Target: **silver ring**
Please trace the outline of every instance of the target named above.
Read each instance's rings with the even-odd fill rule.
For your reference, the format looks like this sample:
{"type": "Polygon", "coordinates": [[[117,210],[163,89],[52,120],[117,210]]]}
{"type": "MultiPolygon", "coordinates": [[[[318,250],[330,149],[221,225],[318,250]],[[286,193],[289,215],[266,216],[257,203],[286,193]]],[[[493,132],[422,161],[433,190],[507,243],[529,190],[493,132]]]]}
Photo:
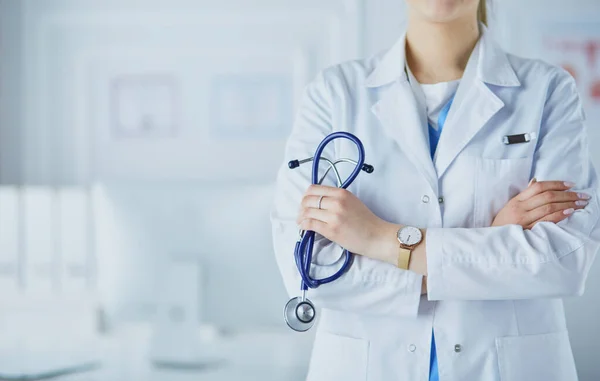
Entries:
{"type": "Polygon", "coordinates": [[[324,197],[325,196],[320,196],[318,203],[318,209],[322,209],[321,204],[324,197]]]}

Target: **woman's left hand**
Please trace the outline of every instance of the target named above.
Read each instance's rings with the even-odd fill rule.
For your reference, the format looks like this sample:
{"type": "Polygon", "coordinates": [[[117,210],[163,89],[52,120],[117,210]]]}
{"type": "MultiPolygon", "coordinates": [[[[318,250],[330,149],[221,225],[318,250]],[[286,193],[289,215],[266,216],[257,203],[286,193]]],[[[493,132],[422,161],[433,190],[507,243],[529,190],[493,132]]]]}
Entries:
{"type": "Polygon", "coordinates": [[[375,246],[381,241],[382,234],[391,224],[381,219],[374,214],[355,196],[350,192],[344,189],[326,186],[311,185],[303,198],[299,215],[297,221],[300,229],[313,231],[318,233],[355,254],[368,256],[375,250],[375,246]],[[319,210],[319,202],[321,198],[321,202],[319,210]]]}

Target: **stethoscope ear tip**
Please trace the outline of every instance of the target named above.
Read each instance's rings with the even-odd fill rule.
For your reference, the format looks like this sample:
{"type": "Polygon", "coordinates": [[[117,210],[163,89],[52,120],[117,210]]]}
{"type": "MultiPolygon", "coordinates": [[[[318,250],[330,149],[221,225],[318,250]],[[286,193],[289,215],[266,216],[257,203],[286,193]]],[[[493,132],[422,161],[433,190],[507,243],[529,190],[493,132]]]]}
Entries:
{"type": "Polygon", "coordinates": [[[300,166],[299,160],[292,160],[288,162],[288,166],[290,169],[294,169],[300,166]]]}
{"type": "Polygon", "coordinates": [[[374,168],[373,166],[368,164],[364,164],[362,168],[362,170],[370,174],[374,172],[374,168]]]}

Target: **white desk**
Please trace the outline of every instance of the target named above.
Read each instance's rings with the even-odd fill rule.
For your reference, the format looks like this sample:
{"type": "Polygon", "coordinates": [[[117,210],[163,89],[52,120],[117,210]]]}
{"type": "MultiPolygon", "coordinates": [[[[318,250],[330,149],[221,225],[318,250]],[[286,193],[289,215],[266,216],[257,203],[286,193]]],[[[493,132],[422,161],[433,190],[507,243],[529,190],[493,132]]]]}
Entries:
{"type": "Polygon", "coordinates": [[[150,325],[136,325],[123,328],[102,340],[103,363],[101,368],[93,371],[65,376],[53,380],[62,381],[200,381],[301,381],[305,379],[313,335],[309,334],[300,334],[284,330],[251,332],[228,336],[206,344],[208,357],[224,359],[219,365],[198,370],[177,370],[153,367],[148,356],[151,329],[150,325]]]}

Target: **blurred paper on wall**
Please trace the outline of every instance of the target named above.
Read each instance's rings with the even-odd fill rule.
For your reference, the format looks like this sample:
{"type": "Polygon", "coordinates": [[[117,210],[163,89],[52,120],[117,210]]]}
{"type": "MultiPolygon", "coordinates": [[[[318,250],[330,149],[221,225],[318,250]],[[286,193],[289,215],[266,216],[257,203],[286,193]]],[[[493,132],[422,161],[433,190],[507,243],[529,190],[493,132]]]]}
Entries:
{"type": "Polygon", "coordinates": [[[121,75],[111,80],[111,104],[112,130],[113,138],[117,140],[126,139],[152,139],[173,137],[176,131],[176,119],[178,115],[176,109],[179,105],[177,101],[178,96],[177,83],[173,76],[166,74],[139,74],[135,75],[121,75]]]}

